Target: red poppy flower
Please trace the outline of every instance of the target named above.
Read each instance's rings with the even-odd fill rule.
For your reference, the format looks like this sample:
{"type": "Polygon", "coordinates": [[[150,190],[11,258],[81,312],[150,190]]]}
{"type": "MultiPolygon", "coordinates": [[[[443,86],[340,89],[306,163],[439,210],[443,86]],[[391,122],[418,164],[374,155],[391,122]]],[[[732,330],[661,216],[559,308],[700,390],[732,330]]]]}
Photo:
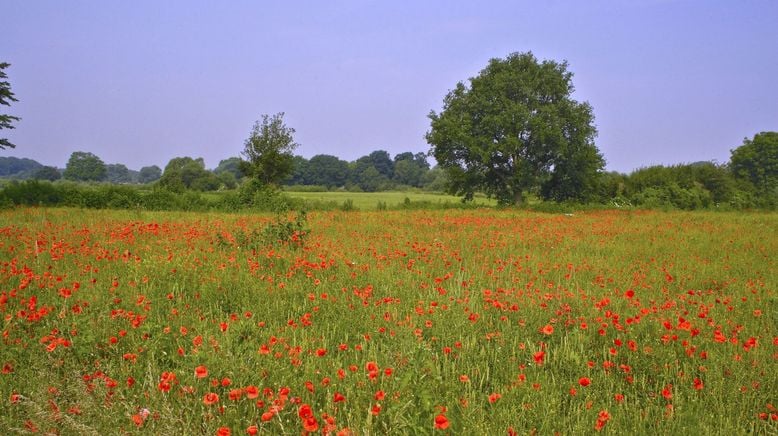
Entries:
{"type": "Polygon", "coordinates": [[[195,377],[198,378],[204,378],[208,376],[208,371],[206,367],[202,365],[195,367],[195,377]]]}
{"type": "Polygon", "coordinates": [[[304,419],[303,423],[303,427],[305,431],[310,432],[314,432],[318,430],[319,426],[319,424],[315,417],[311,416],[309,417],[304,419]]]}
{"type": "Polygon", "coordinates": [[[441,414],[440,414],[435,417],[434,421],[434,425],[436,429],[443,430],[447,429],[450,425],[449,421],[445,415],[441,414]]]}
{"type": "Polygon", "coordinates": [[[546,334],[544,335],[549,335],[553,334],[554,330],[554,328],[551,324],[547,324],[541,329],[541,333],[546,334]]]}
{"type": "Polygon", "coordinates": [[[211,405],[217,403],[219,400],[219,396],[215,393],[210,392],[204,395],[203,402],[206,405],[211,405]]]}
{"type": "Polygon", "coordinates": [[[588,377],[581,377],[578,382],[580,383],[578,384],[584,387],[585,387],[590,385],[591,381],[588,377]]]}
{"type": "Polygon", "coordinates": [[[259,395],[259,391],[257,387],[253,385],[249,385],[251,386],[247,386],[244,390],[248,399],[256,399],[259,395]]]}

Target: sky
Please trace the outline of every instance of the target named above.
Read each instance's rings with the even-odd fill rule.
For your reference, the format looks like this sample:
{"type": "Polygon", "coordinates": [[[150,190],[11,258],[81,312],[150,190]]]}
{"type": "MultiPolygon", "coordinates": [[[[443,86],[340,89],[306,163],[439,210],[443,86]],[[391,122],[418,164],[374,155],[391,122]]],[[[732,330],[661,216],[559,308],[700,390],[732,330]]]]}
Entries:
{"type": "Polygon", "coordinates": [[[207,168],[215,168],[220,160],[239,155],[255,121],[265,114],[285,113],[285,125],[294,128],[298,155],[332,154],[350,162],[375,150],[428,152],[429,111],[441,111],[446,92],[479,73],[491,58],[506,58],[510,53],[531,51],[537,58],[568,62],[575,88],[574,99],[592,104],[599,134],[595,142],[611,171],[629,172],[640,167],[710,160],[725,164],[732,150],[757,133],[778,130],[778,1],[671,0],[587,1],[229,1],[71,1],[6,0],[3,4],[3,30],[0,39],[0,62],[12,63],[5,71],[18,101],[0,112],[21,117],[15,129],[0,132],[18,147],[0,151],[0,156],[30,157],[44,164],[64,167],[72,151],[91,151],[107,163],[122,163],[135,170],[148,165],[164,166],[174,156],[204,157],[207,168]]]}

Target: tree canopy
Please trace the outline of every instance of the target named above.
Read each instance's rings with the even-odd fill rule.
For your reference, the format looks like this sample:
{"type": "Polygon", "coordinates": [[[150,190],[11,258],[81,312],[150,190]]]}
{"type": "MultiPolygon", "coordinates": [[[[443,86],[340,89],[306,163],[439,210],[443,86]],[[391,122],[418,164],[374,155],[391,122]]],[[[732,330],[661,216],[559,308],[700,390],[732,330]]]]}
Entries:
{"type": "Polygon", "coordinates": [[[67,163],[62,177],[67,180],[80,181],[100,181],[105,180],[107,173],[106,166],[102,160],[93,153],[76,151],[72,153],[67,163]]]}
{"type": "Polygon", "coordinates": [[[572,72],[567,71],[567,63],[545,60],[539,63],[532,53],[514,53],[503,59],[491,59],[478,76],[469,79],[469,85],[460,82],[446,95],[441,113],[430,112],[431,128],[425,137],[431,146],[431,153],[449,177],[449,190],[470,200],[476,191],[481,191],[505,204],[522,202],[526,192],[535,190],[550,200],[583,199],[596,183],[597,177],[605,162],[593,142],[596,133],[591,105],[573,100],[572,72]]]}
{"type": "Polygon", "coordinates": [[[177,157],[170,160],[166,166],[162,175],[159,181],[159,185],[172,192],[182,192],[187,189],[202,191],[209,191],[218,189],[221,183],[217,176],[205,168],[204,158],[200,158],[194,159],[190,157],[177,157]]]}
{"type": "Polygon", "coordinates": [[[159,179],[162,174],[162,170],[156,165],[142,167],[139,171],[138,178],[138,183],[150,183],[159,179]]]}
{"type": "Polygon", "coordinates": [[[778,196],[778,132],[762,132],[757,134],[750,141],[747,137],[741,146],[731,151],[730,165],[733,173],[737,178],[750,182],[758,193],[778,196]]]}
{"type": "Polygon", "coordinates": [[[293,138],[295,130],[285,125],[283,121],[284,112],[272,116],[263,115],[262,120],[255,123],[248,139],[245,141],[243,155],[248,161],[241,169],[245,173],[255,178],[266,185],[277,185],[293,171],[293,151],[298,145],[293,138]]]}
{"type": "MultiPolygon", "coordinates": [[[[7,75],[4,71],[11,64],[2,62],[0,65],[0,105],[10,106],[10,103],[18,101],[11,90],[10,82],[6,81],[7,75]]],[[[5,129],[14,129],[12,122],[19,121],[19,117],[4,114],[0,114],[0,130],[5,129]]],[[[15,148],[15,145],[9,142],[7,138],[0,138],[0,149],[11,148],[15,148]]]]}

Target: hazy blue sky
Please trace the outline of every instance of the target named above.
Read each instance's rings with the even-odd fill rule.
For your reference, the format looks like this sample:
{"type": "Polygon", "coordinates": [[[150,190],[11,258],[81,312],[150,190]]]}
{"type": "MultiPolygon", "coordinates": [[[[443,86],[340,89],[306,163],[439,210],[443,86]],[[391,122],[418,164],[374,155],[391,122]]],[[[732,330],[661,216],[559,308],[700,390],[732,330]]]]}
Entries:
{"type": "Polygon", "coordinates": [[[730,150],[760,131],[778,130],[778,1],[668,0],[572,1],[307,1],[67,1],[5,0],[2,7],[3,28],[0,40],[0,60],[13,64],[6,72],[19,102],[1,111],[22,117],[15,130],[0,131],[18,147],[0,155],[33,158],[45,164],[63,167],[72,151],[91,151],[108,163],[123,163],[134,170],[153,163],[162,167],[174,156],[204,157],[209,169],[225,158],[239,154],[253,124],[261,115],[285,111],[287,124],[297,130],[298,154],[308,157],[324,152],[351,161],[374,150],[427,152],[429,148],[424,139],[430,110],[439,111],[448,89],[480,72],[490,58],[531,50],[540,59],[568,60],[576,89],[575,98],[592,103],[599,133],[596,143],[605,156],[608,169],[626,172],[641,166],[710,160],[727,162],[730,150]]]}

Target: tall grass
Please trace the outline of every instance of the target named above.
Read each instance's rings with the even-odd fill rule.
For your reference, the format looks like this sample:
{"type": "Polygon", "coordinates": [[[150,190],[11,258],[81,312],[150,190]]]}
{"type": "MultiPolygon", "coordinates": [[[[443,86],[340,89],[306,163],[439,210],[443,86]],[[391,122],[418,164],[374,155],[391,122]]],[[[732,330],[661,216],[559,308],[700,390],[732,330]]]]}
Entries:
{"type": "Polygon", "coordinates": [[[176,213],[35,208],[0,211],[0,310],[3,316],[3,343],[0,349],[0,428],[13,432],[169,434],[231,433],[296,434],[306,431],[363,434],[457,434],[554,433],[765,434],[778,432],[776,346],[778,219],[777,214],[681,213],[592,211],[567,216],[505,210],[322,211],[308,214],[305,238],[251,238],[269,228],[287,229],[282,217],[264,214],[176,213]]]}

